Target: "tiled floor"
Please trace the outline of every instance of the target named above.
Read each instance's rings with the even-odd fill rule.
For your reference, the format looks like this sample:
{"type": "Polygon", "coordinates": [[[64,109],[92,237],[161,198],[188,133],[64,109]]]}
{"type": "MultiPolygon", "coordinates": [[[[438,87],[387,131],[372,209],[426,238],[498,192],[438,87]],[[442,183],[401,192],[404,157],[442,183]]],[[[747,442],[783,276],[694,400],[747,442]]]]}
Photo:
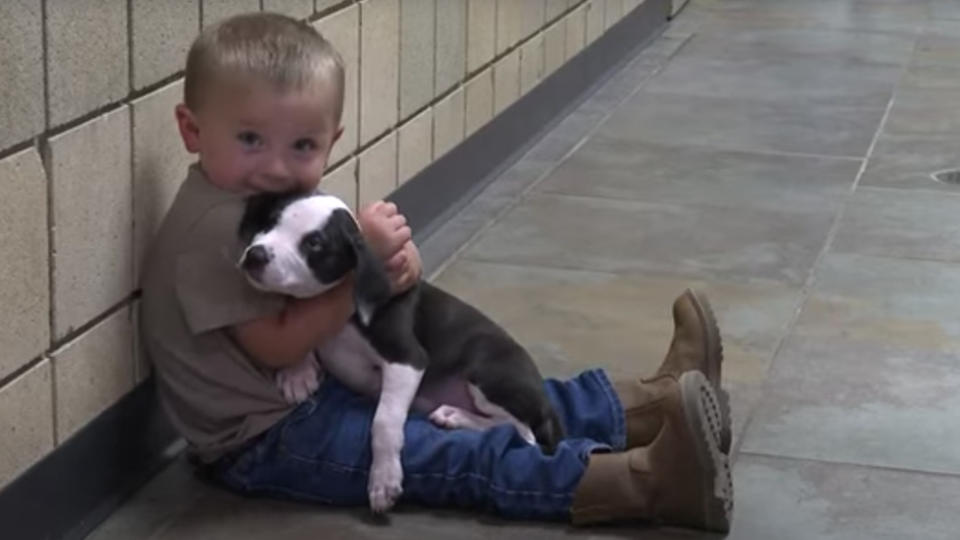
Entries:
{"type": "MultiPolygon", "coordinates": [[[[599,364],[619,377],[653,369],[660,362],[670,335],[670,300],[688,284],[706,289],[717,308],[726,345],[725,382],[733,394],[736,506],[732,539],[957,539],[960,486],[960,315],[960,187],[934,183],[929,173],[960,164],[960,0],[695,0],[663,34],[421,248],[436,281],[491,314],[528,346],[547,375],[562,377],[599,364]]],[[[556,538],[707,538],[694,531],[617,528],[578,530],[554,524],[504,522],[485,515],[402,508],[387,526],[371,523],[363,509],[344,511],[235,497],[194,481],[183,461],[163,472],[95,533],[92,538],[556,538]]]]}

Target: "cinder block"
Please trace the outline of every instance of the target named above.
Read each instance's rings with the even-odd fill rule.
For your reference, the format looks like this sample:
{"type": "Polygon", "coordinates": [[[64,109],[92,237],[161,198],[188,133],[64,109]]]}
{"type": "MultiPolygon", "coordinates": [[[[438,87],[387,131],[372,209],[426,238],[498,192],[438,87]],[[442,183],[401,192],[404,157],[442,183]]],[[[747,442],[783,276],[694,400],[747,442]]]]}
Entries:
{"type": "Polygon", "coordinates": [[[463,140],[465,128],[465,118],[464,91],[462,86],[434,106],[434,159],[438,159],[448,152],[463,140]]]}
{"type": "Polygon", "coordinates": [[[381,134],[398,122],[398,96],[399,78],[398,59],[399,37],[399,0],[367,0],[361,3],[361,41],[360,136],[361,144],[365,144],[381,134]]]}
{"type": "Polygon", "coordinates": [[[606,0],[605,15],[605,30],[608,29],[618,22],[622,18],[623,12],[623,0],[606,0]]]}
{"type": "Polygon", "coordinates": [[[314,0],[263,0],[263,10],[272,12],[281,13],[297,19],[304,19],[310,16],[314,10],[314,0]]]}
{"type": "Polygon", "coordinates": [[[54,340],[61,338],[73,329],[89,321],[126,297],[133,288],[132,235],[130,114],[126,106],[72,129],[50,140],[51,175],[53,190],[53,244],[54,248],[53,297],[54,340]]]}
{"type": "Polygon", "coordinates": [[[135,381],[134,367],[132,322],[129,306],[112,314],[85,333],[54,353],[56,396],[56,439],[58,444],[64,442],[74,433],[132,389],[135,381]]]}
{"type": "Polygon", "coordinates": [[[544,35],[540,33],[523,44],[520,49],[520,95],[525,94],[538,84],[544,73],[544,35]]]}
{"type": "Polygon", "coordinates": [[[160,2],[153,0],[131,0],[133,75],[133,88],[139,89],[164,79],[185,67],[187,51],[199,28],[199,12],[197,0],[167,0],[160,2]]]}
{"type": "Polygon", "coordinates": [[[563,21],[559,21],[550,27],[544,32],[544,77],[548,76],[558,69],[564,63],[566,56],[566,47],[565,43],[566,31],[566,25],[563,21]]]}
{"type": "Polygon", "coordinates": [[[358,186],[357,177],[357,158],[352,158],[341,165],[325,173],[324,177],[321,183],[321,188],[327,192],[342,199],[355,213],[357,209],[358,186]]]}
{"type": "Polygon", "coordinates": [[[47,61],[50,125],[59,125],[126,96],[129,90],[127,23],[127,0],[47,0],[46,16],[47,61]]]}
{"type": "Polygon", "coordinates": [[[231,16],[241,13],[260,11],[260,0],[200,0],[203,2],[202,25],[205,27],[231,16]]]}
{"type": "Polygon", "coordinates": [[[435,62],[435,27],[436,5],[435,0],[406,0],[400,4],[400,90],[400,119],[406,118],[429,103],[434,96],[435,62]]]}
{"type": "Polygon", "coordinates": [[[545,18],[547,22],[551,22],[562,14],[567,8],[569,3],[568,0],[545,0],[546,4],[545,9],[545,18]]]}
{"type": "Polygon", "coordinates": [[[501,112],[518,99],[520,86],[519,84],[520,80],[519,70],[520,66],[520,58],[519,49],[515,49],[514,51],[500,59],[494,66],[494,114],[495,116],[501,112]]]}
{"type": "Polygon", "coordinates": [[[496,0],[469,0],[468,4],[467,27],[467,70],[472,73],[493,60],[495,49],[496,13],[496,0]]]}
{"type": "Polygon", "coordinates": [[[37,365],[24,373],[0,389],[0,488],[8,484],[17,476],[53,449],[54,445],[53,413],[51,368],[49,360],[43,360],[37,365]]]}
{"type": "Polygon", "coordinates": [[[496,54],[499,55],[520,41],[522,36],[523,24],[523,2],[516,0],[497,0],[496,13],[496,54]]]}
{"type": "Polygon", "coordinates": [[[518,3],[521,5],[522,13],[521,18],[522,22],[521,33],[521,40],[524,40],[537,33],[544,27],[545,21],[545,5],[543,0],[535,0],[533,1],[522,1],[518,3]]]}
{"type": "Polygon", "coordinates": [[[137,100],[132,103],[133,141],[133,190],[134,212],[133,216],[134,240],[134,280],[139,280],[141,264],[151,241],[187,173],[187,167],[197,159],[184,149],[174,117],[174,106],[182,100],[183,81],[177,81],[137,100]]]}
{"type": "Polygon", "coordinates": [[[335,164],[356,150],[359,144],[359,90],[360,10],[359,6],[353,5],[348,8],[327,16],[316,23],[315,28],[333,44],[343,59],[345,67],[345,93],[341,123],[344,128],[344,133],[334,147],[329,160],[330,164],[335,164]]]}
{"type": "Polygon", "coordinates": [[[565,51],[565,59],[568,60],[580,52],[584,47],[586,35],[586,7],[573,10],[565,19],[566,28],[565,51]]]}
{"type": "Polygon", "coordinates": [[[47,184],[40,158],[36,150],[32,148],[0,160],[0,185],[3,189],[0,199],[0,242],[5,254],[0,275],[0,336],[0,379],[42,353],[50,344],[49,325],[49,279],[47,205],[47,184]]]}
{"type": "Polygon", "coordinates": [[[436,69],[435,96],[441,95],[463,80],[466,72],[466,22],[467,8],[465,0],[440,0],[437,4],[436,69]]]}
{"type": "Polygon", "coordinates": [[[467,82],[465,86],[465,137],[468,137],[492,119],[494,98],[493,83],[493,68],[487,68],[467,82]]]}
{"type": "Polygon", "coordinates": [[[358,206],[362,207],[371,202],[382,199],[394,190],[397,186],[397,136],[395,130],[359,155],[358,174],[359,181],[358,198],[358,206]]]}
{"type": "Polygon", "coordinates": [[[589,45],[602,35],[605,29],[605,0],[588,0],[586,7],[586,45],[589,45]]]}
{"type": "Polygon", "coordinates": [[[41,4],[40,0],[0,3],[0,70],[3,74],[0,83],[0,149],[27,139],[43,130],[45,124],[43,98],[43,54],[41,4]]]}
{"type": "Polygon", "coordinates": [[[433,135],[432,130],[433,110],[429,108],[399,127],[398,154],[398,183],[402,184],[417,174],[432,162],[433,150],[433,135]]]}

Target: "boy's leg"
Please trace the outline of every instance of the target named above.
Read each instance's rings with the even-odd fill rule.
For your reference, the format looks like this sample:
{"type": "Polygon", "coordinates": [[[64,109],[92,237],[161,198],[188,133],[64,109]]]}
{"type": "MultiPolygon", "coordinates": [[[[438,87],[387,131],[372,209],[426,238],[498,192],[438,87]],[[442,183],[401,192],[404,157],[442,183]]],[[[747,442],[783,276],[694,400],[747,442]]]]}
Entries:
{"type": "MultiPolygon", "coordinates": [[[[680,382],[668,376],[663,379],[664,399],[660,400],[661,431],[650,446],[618,454],[609,453],[609,445],[583,438],[564,440],[550,457],[522,439],[512,426],[505,425],[481,432],[466,430],[447,431],[432,425],[424,415],[411,415],[406,424],[402,460],[405,474],[403,499],[434,507],[453,506],[494,511],[503,517],[574,520],[583,523],[617,519],[664,519],[670,524],[721,528],[729,493],[729,473],[724,455],[718,451],[712,434],[718,432],[719,416],[708,414],[714,395],[701,373],[685,373],[680,382]],[[619,478],[605,496],[602,485],[619,478]]],[[[376,407],[372,400],[355,395],[330,379],[313,397],[250,449],[221,467],[219,477],[230,487],[240,492],[322,502],[337,505],[367,506],[367,477],[371,460],[369,427],[376,407]]]]}
{"type": "MultiPolygon", "coordinates": [[[[401,458],[404,471],[404,500],[420,502],[432,506],[458,506],[487,509],[505,516],[566,520],[575,489],[592,451],[610,451],[611,445],[583,438],[564,440],[553,456],[547,456],[524,440],[512,425],[501,425],[484,431],[443,429],[433,425],[425,415],[412,413],[405,424],[405,443],[401,458]]],[[[368,473],[372,459],[370,429],[377,402],[351,392],[334,379],[328,378],[317,392],[246,451],[216,466],[218,478],[230,488],[245,493],[321,502],[334,505],[367,506],[368,473]]],[[[623,416],[602,371],[591,371],[565,383],[556,382],[556,394],[564,397],[557,410],[575,422],[578,409],[593,420],[588,430],[599,434],[620,433],[616,438],[623,441],[623,416]]]]}

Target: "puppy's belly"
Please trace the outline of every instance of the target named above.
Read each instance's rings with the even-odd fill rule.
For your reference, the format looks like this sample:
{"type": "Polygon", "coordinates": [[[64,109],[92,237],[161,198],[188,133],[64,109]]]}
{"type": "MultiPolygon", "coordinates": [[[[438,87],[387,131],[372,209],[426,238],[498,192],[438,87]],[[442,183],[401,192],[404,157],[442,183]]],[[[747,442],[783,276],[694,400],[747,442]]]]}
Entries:
{"type": "Polygon", "coordinates": [[[480,415],[485,415],[477,406],[468,388],[469,384],[464,378],[451,376],[422,383],[414,403],[414,408],[420,412],[427,413],[431,412],[441,405],[450,405],[480,415]]]}
{"type": "MultiPolygon", "coordinates": [[[[369,343],[353,324],[348,324],[341,333],[329,340],[318,351],[324,369],[343,384],[355,392],[372,397],[380,395],[382,380],[381,366],[386,362],[369,343]]],[[[468,389],[468,382],[460,377],[451,376],[423,382],[418,390],[412,409],[422,413],[429,413],[442,404],[455,406],[480,415],[485,414],[478,409],[468,389]]]]}

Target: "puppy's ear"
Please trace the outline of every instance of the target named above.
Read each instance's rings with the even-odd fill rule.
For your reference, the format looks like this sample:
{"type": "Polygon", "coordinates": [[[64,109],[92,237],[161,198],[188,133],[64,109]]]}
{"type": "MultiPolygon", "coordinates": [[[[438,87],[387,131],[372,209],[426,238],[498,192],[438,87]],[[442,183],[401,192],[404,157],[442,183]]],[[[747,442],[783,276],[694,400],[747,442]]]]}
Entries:
{"type": "Polygon", "coordinates": [[[333,212],[330,219],[336,222],[341,232],[348,241],[354,253],[356,261],[354,294],[357,313],[361,322],[365,327],[369,324],[376,310],[390,299],[392,294],[390,281],[386,271],[378,257],[369,249],[354,219],[347,210],[338,209],[333,212]]]}
{"type": "Polygon", "coordinates": [[[282,210],[293,198],[293,194],[261,193],[247,198],[244,212],[238,228],[238,235],[243,244],[249,244],[257,233],[268,230],[276,225],[282,210]]]}

